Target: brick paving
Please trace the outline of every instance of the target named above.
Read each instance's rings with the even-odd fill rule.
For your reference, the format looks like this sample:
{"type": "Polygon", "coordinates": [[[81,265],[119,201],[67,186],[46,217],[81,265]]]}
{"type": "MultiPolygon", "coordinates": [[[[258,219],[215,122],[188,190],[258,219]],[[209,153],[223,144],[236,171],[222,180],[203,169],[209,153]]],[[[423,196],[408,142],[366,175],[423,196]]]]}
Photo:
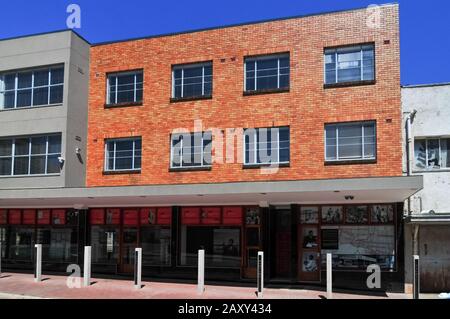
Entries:
{"type": "MultiPolygon", "coordinates": [[[[0,277],[0,299],[48,298],[55,299],[168,299],[257,299],[255,287],[207,285],[205,292],[201,296],[197,292],[197,286],[193,284],[143,281],[143,289],[135,289],[132,280],[104,279],[92,278],[93,285],[86,288],[68,288],[66,282],[68,277],[64,276],[44,275],[41,283],[35,283],[32,274],[3,273],[0,277]]],[[[325,298],[326,292],[321,290],[265,288],[263,299],[312,299],[325,298]]],[[[361,292],[343,292],[337,291],[333,293],[333,299],[408,299],[409,295],[398,293],[376,294],[369,295],[361,292]]]]}

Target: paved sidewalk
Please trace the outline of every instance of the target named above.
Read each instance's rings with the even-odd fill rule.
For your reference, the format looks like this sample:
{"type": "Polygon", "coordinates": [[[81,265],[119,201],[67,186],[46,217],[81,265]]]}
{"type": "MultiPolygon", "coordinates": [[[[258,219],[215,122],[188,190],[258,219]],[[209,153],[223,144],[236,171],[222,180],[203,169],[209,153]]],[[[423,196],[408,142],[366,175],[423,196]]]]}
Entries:
{"type": "MultiPolygon", "coordinates": [[[[206,289],[203,295],[197,295],[196,285],[191,284],[156,282],[143,282],[144,288],[135,290],[132,280],[102,279],[92,278],[93,285],[86,288],[68,288],[66,282],[68,277],[62,276],[51,276],[43,275],[43,282],[35,283],[31,274],[2,273],[0,277],[0,299],[55,298],[60,299],[64,298],[75,299],[256,299],[255,288],[247,287],[206,285],[206,289]]],[[[318,290],[265,288],[264,293],[264,299],[313,299],[324,298],[327,292],[318,290]]],[[[349,293],[334,292],[333,299],[405,299],[409,298],[406,294],[366,295],[361,292],[349,293]]]]}

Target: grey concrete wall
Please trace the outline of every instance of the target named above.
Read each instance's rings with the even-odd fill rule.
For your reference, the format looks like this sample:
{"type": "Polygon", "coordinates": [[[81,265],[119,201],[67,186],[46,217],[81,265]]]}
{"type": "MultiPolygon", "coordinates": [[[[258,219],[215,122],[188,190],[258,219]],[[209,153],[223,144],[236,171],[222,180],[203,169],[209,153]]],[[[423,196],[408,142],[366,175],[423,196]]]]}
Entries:
{"type": "MultiPolygon", "coordinates": [[[[87,115],[87,89],[88,83],[81,83],[88,75],[88,66],[89,46],[70,31],[66,31],[0,41],[0,72],[3,72],[50,65],[63,64],[65,70],[64,81],[63,104],[57,105],[6,110],[0,110],[0,137],[20,136],[53,133],[62,133],[62,157],[67,158],[69,154],[68,149],[74,149],[72,136],[76,135],[81,137],[82,148],[85,148],[86,138],[86,124],[80,124],[87,115]],[[75,124],[68,127],[69,116],[75,116],[75,124]],[[78,76],[78,66],[84,70],[84,77],[78,76]],[[86,96],[84,97],[74,97],[75,94],[86,96]],[[75,86],[72,94],[71,83],[75,86]],[[88,57],[83,59],[78,56],[88,57]]],[[[84,165],[78,165],[70,158],[65,164],[59,176],[0,177],[0,189],[20,188],[63,187],[71,183],[68,179],[74,176],[74,171],[78,171],[74,184],[81,187],[84,183],[84,165]]]]}
{"type": "MultiPolygon", "coordinates": [[[[417,110],[417,114],[412,125],[412,137],[450,137],[450,84],[448,85],[421,87],[407,87],[402,89],[402,101],[404,117],[413,110],[417,110]]],[[[418,213],[422,210],[433,210],[437,213],[446,213],[450,212],[450,169],[442,169],[438,171],[419,171],[413,170],[413,175],[423,175],[424,189],[413,196],[412,201],[412,209],[413,213],[418,213]]],[[[406,158],[404,153],[404,169],[406,173],[406,158]]]]}

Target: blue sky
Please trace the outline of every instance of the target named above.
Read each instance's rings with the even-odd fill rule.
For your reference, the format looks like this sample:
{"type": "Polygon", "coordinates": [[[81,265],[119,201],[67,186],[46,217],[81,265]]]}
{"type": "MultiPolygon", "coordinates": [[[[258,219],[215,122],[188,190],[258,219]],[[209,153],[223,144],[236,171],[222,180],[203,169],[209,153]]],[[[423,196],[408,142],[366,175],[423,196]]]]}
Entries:
{"type": "MultiPolygon", "coordinates": [[[[72,3],[80,4],[82,16],[81,29],[75,30],[93,43],[203,28],[275,18],[363,7],[373,4],[387,3],[391,1],[363,0],[186,0],[167,0],[163,1],[145,0],[44,0],[37,1],[22,0],[3,1],[0,22],[0,38],[4,38],[63,29],[66,29],[66,7],[72,3]]],[[[450,1],[446,0],[399,0],[400,5],[402,84],[414,84],[450,82],[450,1]]]]}

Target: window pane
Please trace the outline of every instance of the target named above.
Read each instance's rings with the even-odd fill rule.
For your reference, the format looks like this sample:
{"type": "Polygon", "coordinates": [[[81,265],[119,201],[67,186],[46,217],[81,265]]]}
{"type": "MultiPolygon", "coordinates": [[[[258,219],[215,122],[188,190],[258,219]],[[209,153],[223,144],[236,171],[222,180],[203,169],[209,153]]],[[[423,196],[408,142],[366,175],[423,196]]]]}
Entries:
{"type": "Polygon", "coordinates": [[[177,134],[172,136],[172,167],[180,167],[181,165],[181,159],[182,153],[181,144],[182,136],[177,134]]]}
{"type": "Polygon", "coordinates": [[[337,66],[338,70],[338,82],[356,81],[361,80],[361,51],[360,47],[345,48],[339,49],[338,50],[337,66]]]}
{"type": "Polygon", "coordinates": [[[21,90],[17,91],[17,107],[24,107],[31,106],[31,89],[26,89],[28,90],[21,90]]]}
{"type": "Polygon", "coordinates": [[[14,74],[10,74],[4,75],[4,85],[5,85],[4,89],[7,90],[14,90],[15,88],[15,82],[16,74],[12,73],[14,74]]]}
{"type": "Polygon", "coordinates": [[[330,50],[332,51],[326,51],[325,54],[325,83],[328,84],[336,83],[336,57],[335,50],[330,50]]]}
{"type": "Polygon", "coordinates": [[[0,140],[0,156],[11,156],[12,154],[12,140],[0,140]]]}
{"type": "Polygon", "coordinates": [[[58,68],[55,68],[51,69],[51,84],[60,84],[64,83],[64,68],[62,67],[58,68]]]}
{"type": "Polygon", "coordinates": [[[441,167],[444,168],[450,168],[450,139],[441,139],[441,167]]]}
{"type": "Polygon", "coordinates": [[[373,124],[365,124],[364,127],[364,154],[363,154],[365,158],[373,158],[376,156],[375,151],[376,142],[375,129],[375,125],[373,124]]]}
{"type": "Polygon", "coordinates": [[[11,175],[12,159],[10,158],[0,158],[0,175],[11,175]]]}
{"type": "Polygon", "coordinates": [[[326,137],[325,141],[326,149],[326,159],[329,160],[336,160],[337,158],[337,151],[336,130],[336,126],[334,125],[328,125],[330,126],[326,126],[325,131],[326,137]]]}
{"type": "Polygon", "coordinates": [[[63,85],[58,85],[56,86],[52,86],[50,89],[50,104],[62,103],[63,101],[63,85]]]}
{"type": "Polygon", "coordinates": [[[48,149],[48,153],[61,153],[61,135],[52,135],[48,137],[48,145],[49,143],[48,149]]]}
{"type": "Polygon", "coordinates": [[[35,88],[33,92],[33,105],[44,105],[48,104],[48,87],[44,87],[42,88],[35,88]]]}
{"type": "Polygon", "coordinates": [[[440,168],[440,163],[439,144],[439,140],[437,139],[430,139],[427,141],[428,155],[428,161],[427,166],[430,168],[440,168]]]}
{"type": "Polygon", "coordinates": [[[212,163],[212,136],[211,132],[205,132],[203,135],[203,165],[211,165],[212,163]]]}
{"type": "Polygon", "coordinates": [[[116,77],[114,76],[109,76],[108,80],[109,90],[109,97],[108,103],[111,104],[115,104],[116,102],[115,95],[116,97],[116,77]]]}
{"type": "Polygon", "coordinates": [[[282,162],[289,162],[290,158],[290,133],[289,128],[285,127],[279,129],[279,147],[280,157],[279,161],[282,162]]]}
{"type": "Polygon", "coordinates": [[[25,72],[21,73],[18,73],[18,88],[31,88],[32,86],[32,72],[25,72]]]}
{"type": "Polygon", "coordinates": [[[31,157],[30,170],[30,174],[45,174],[45,163],[46,157],[44,156],[33,156],[31,157]]]}
{"type": "Polygon", "coordinates": [[[170,255],[171,233],[171,228],[163,228],[156,226],[151,227],[142,227],[140,233],[141,240],[140,241],[142,244],[142,263],[145,265],[170,265],[170,255]]]}
{"type": "Polygon", "coordinates": [[[59,155],[49,155],[47,161],[47,174],[61,173],[60,172],[60,167],[61,167],[58,159],[59,155]]]}
{"type": "Polygon", "coordinates": [[[15,155],[28,155],[29,153],[29,139],[27,138],[22,138],[20,139],[15,139],[15,155]]]}
{"type": "Polygon", "coordinates": [[[346,125],[338,128],[338,132],[339,134],[338,138],[339,148],[338,154],[339,158],[362,158],[362,129],[360,125],[346,125]]]}
{"type": "Polygon", "coordinates": [[[278,88],[278,59],[271,59],[269,60],[263,60],[257,61],[257,89],[260,90],[270,89],[274,89],[278,88]]]}
{"type": "Polygon", "coordinates": [[[46,152],[46,144],[47,138],[45,137],[33,137],[35,138],[31,138],[31,154],[45,154],[46,152]]]}
{"type": "Polygon", "coordinates": [[[3,103],[3,108],[6,109],[14,108],[15,106],[15,91],[7,91],[9,92],[1,93],[0,95],[2,95],[4,100],[3,103]]]}
{"type": "Polygon", "coordinates": [[[374,49],[373,45],[369,45],[371,46],[365,46],[363,49],[363,80],[374,80],[374,49]]]}
{"type": "Polygon", "coordinates": [[[256,134],[256,130],[254,129],[248,129],[244,131],[245,141],[245,163],[248,164],[255,164],[255,154],[256,134]]]}
{"type": "Polygon", "coordinates": [[[194,68],[186,68],[184,71],[184,88],[183,97],[190,97],[201,96],[202,94],[202,76],[203,68],[201,67],[196,67],[194,68]]]}
{"type": "Polygon", "coordinates": [[[426,140],[415,140],[414,145],[414,149],[415,165],[417,169],[425,169],[426,165],[426,140]]]}
{"type": "Polygon", "coordinates": [[[34,87],[41,86],[47,86],[49,83],[49,70],[42,70],[38,71],[35,71],[34,74],[34,87]]]}
{"type": "Polygon", "coordinates": [[[118,76],[117,99],[117,103],[132,102],[134,102],[134,86],[135,74],[128,74],[126,75],[122,75],[118,76]]]}
{"type": "Polygon", "coordinates": [[[29,157],[15,157],[14,162],[14,175],[24,175],[28,174],[29,157]]]}
{"type": "Polygon", "coordinates": [[[116,151],[115,155],[116,157],[115,164],[115,168],[116,170],[127,169],[132,169],[133,167],[132,163],[133,161],[133,141],[131,140],[126,140],[124,141],[116,141],[116,151]]]}

